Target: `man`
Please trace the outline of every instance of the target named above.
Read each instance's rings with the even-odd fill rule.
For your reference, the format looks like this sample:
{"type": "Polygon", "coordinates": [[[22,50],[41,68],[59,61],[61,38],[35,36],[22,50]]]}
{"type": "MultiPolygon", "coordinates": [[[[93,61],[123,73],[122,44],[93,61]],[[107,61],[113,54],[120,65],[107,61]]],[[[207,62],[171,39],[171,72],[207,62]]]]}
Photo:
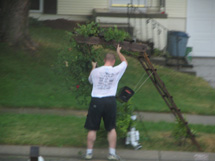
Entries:
{"type": "Polygon", "coordinates": [[[116,146],[117,136],[115,128],[116,128],[116,97],[115,99],[118,83],[125,71],[127,67],[127,61],[120,51],[121,51],[121,48],[118,44],[117,49],[117,54],[122,62],[117,66],[113,67],[115,63],[115,58],[114,54],[109,54],[111,53],[106,54],[104,61],[104,66],[96,68],[96,62],[92,62],[92,70],[89,77],[89,81],[93,86],[92,92],[91,94],[92,98],[91,100],[85,125],[85,128],[89,130],[87,137],[87,149],[85,159],[92,159],[93,153],[93,146],[96,139],[96,133],[100,126],[101,118],[103,118],[104,124],[106,129],[108,133],[107,137],[109,144],[109,153],[108,160],[119,160],[119,158],[116,154],[116,146]]]}

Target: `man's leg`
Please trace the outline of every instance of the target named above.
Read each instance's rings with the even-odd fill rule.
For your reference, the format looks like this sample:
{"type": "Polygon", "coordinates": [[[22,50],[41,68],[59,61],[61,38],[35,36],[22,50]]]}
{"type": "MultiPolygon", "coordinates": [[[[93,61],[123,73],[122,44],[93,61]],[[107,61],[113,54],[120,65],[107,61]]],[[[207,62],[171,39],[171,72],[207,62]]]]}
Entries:
{"type": "Polygon", "coordinates": [[[113,129],[112,130],[108,132],[108,136],[109,148],[109,154],[114,155],[115,157],[116,153],[116,146],[117,136],[116,131],[117,130],[113,129]]]}
{"type": "Polygon", "coordinates": [[[108,132],[108,136],[109,148],[111,148],[115,149],[116,147],[117,136],[116,131],[117,130],[113,129],[112,130],[108,132]]]}
{"type": "Polygon", "coordinates": [[[92,130],[90,130],[88,131],[87,140],[87,148],[86,152],[85,159],[88,160],[92,159],[93,153],[93,149],[94,143],[96,139],[96,131],[92,130]]]}
{"type": "Polygon", "coordinates": [[[87,140],[87,149],[93,149],[94,143],[96,139],[96,131],[92,130],[90,130],[88,131],[87,140]]]}
{"type": "Polygon", "coordinates": [[[116,160],[114,161],[119,160],[121,160],[119,156],[117,155],[116,154],[116,148],[117,136],[116,131],[117,130],[113,129],[108,133],[109,148],[109,153],[108,160],[116,160]]]}

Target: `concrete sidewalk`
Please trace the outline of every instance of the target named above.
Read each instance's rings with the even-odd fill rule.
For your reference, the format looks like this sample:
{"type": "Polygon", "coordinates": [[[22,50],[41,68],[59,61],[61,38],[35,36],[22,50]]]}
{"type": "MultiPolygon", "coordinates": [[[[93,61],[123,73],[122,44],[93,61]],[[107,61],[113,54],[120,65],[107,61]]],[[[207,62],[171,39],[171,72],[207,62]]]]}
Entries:
{"type": "MultiPolygon", "coordinates": [[[[117,151],[118,155],[122,158],[122,161],[215,161],[215,153],[209,153],[189,152],[184,152],[162,151],[151,151],[141,150],[137,151],[133,150],[126,150],[118,149],[117,151]]],[[[81,161],[81,154],[85,154],[85,149],[81,148],[68,148],[48,147],[40,147],[40,154],[45,160],[46,161],[81,161]]],[[[30,146],[24,146],[4,145],[0,145],[0,160],[3,161],[27,161],[29,157],[30,150],[30,146]]],[[[94,149],[94,159],[91,161],[107,161],[106,157],[108,153],[108,149],[94,149]]]]}
{"type": "MultiPolygon", "coordinates": [[[[139,120],[147,121],[158,122],[162,121],[169,122],[175,122],[175,116],[171,113],[163,113],[147,112],[135,112],[135,113],[138,117],[139,120]]],[[[199,115],[183,114],[184,118],[188,121],[189,124],[193,124],[210,125],[215,125],[215,116],[199,115]]]]}
{"type": "MultiPolygon", "coordinates": [[[[64,109],[50,109],[32,108],[0,108],[0,113],[9,113],[28,114],[48,114],[65,116],[68,115],[82,116],[86,116],[87,115],[87,111],[74,110],[64,109]]],[[[162,121],[169,122],[175,122],[175,118],[173,114],[171,113],[165,113],[145,112],[135,112],[135,113],[137,116],[138,120],[147,121],[158,122],[162,121]]],[[[182,115],[187,119],[188,123],[193,124],[211,125],[215,125],[215,116],[198,115],[184,114],[182,115]]]]}

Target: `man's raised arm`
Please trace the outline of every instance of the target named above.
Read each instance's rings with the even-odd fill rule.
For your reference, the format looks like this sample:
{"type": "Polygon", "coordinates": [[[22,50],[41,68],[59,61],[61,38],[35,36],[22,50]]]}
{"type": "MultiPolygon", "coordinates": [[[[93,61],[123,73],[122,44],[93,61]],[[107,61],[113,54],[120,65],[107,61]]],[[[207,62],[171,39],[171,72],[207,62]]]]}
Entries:
{"type": "Polygon", "coordinates": [[[126,59],[122,53],[119,51],[123,48],[119,46],[119,43],[117,46],[117,53],[122,63],[124,61],[128,64],[127,60],[126,59]]]}
{"type": "Polygon", "coordinates": [[[97,62],[92,62],[92,69],[88,78],[89,82],[92,84],[93,83],[92,81],[91,72],[94,71],[92,70],[96,68],[97,62]]]}

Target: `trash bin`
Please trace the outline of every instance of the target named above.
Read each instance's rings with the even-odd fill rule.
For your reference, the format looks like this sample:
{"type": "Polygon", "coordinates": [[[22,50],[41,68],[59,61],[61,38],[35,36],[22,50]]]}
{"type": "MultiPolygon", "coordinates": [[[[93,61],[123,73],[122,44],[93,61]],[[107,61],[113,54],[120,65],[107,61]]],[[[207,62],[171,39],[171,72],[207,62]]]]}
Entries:
{"type": "Polygon", "coordinates": [[[176,57],[185,57],[186,55],[186,49],[189,36],[188,37],[187,33],[179,31],[169,31],[168,33],[167,46],[167,50],[171,56],[176,57]]]}

